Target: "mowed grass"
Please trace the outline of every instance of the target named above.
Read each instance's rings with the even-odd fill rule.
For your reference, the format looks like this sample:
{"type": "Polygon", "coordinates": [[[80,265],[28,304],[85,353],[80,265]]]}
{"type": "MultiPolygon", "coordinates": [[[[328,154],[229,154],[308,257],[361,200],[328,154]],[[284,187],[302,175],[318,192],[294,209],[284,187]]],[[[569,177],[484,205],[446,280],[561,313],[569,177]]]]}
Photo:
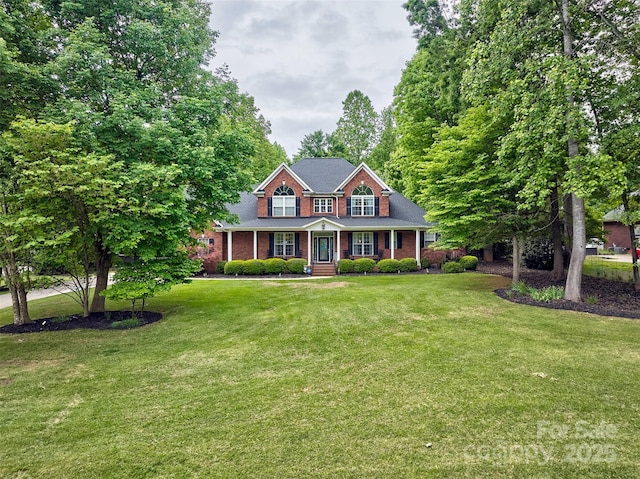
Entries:
{"type": "Polygon", "coordinates": [[[583,268],[583,274],[591,276],[604,278],[615,281],[629,282],[633,282],[633,266],[631,262],[622,261],[618,261],[606,257],[593,255],[595,256],[586,256],[583,268]]]}
{"type": "MultiPolygon", "coordinates": [[[[0,337],[0,478],[295,478],[554,477],[633,478],[640,469],[640,322],[516,305],[497,298],[492,291],[507,284],[505,278],[469,273],[456,275],[375,276],[296,281],[194,281],[150,301],[150,309],[163,312],[166,318],[147,327],[122,331],[81,330],[0,337]]],[[[34,318],[76,311],[74,305],[61,296],[32,303],[34,318]]],[[[0,310],[0,324],[11,322],[10,309],[0,310]]]]}

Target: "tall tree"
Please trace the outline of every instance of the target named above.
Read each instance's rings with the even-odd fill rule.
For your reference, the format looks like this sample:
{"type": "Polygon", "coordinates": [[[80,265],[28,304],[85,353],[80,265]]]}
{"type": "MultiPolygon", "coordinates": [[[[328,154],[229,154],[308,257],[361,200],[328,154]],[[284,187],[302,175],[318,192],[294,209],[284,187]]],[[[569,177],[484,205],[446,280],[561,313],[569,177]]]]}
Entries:
{"type": "Polygon", "coordinates": [[[370,153],[377,141],[377,115],[369,97],[365,95],[359,90],[353,90],[347,96],[343,102],[343,114],[337,123],[337,127],[334,133],[336,137],[345,147],[347,160],[356,165],[367,160],[370,153]]]}
{"type": "Polygon", "coordinates": [[[346,152],[345,147],[339,140],[335,134],[331,134],[325,133],[321,130],[317,130],[307,135],[301,140],[300,148],[293,158],[294,160],[298,160],[302,158],[314,158],[341,157],[345,156],[346,152]]]}

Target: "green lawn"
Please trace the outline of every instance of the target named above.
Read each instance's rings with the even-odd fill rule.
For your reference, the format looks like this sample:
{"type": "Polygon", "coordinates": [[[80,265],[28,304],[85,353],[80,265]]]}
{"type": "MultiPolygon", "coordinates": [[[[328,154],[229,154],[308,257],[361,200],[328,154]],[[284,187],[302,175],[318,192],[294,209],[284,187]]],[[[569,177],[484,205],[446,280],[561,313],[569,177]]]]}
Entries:
{"type": "Polygon", "coordinates": [[[631,262],[619,261],[601,256],[594,256],[586,256],[583,268],[583,274],[591,276],[605,278],[616,281],[629,282],[633,282],[633,266],[631,262]]]}
{"type": "MultiPolygon", "coordinates": [[[[143,328],[121,331],[76,331],[0,337],[0,478],[388,478],[637,477],[640,465],[640,322],[516,305],[497,298],[491,291],[508,283],[504,278],[469,273],[460,275],[406,275],[347,277],[315,281],[195,281],[152,300],[149,308],[165,313],[164,320],[143,328]]],[[[76,311],[69,300],[55,296],[32,304],[34,318],[76,311]]],[[[10,309],[0,310],[0,324],[10,323],[10,309]]]]}

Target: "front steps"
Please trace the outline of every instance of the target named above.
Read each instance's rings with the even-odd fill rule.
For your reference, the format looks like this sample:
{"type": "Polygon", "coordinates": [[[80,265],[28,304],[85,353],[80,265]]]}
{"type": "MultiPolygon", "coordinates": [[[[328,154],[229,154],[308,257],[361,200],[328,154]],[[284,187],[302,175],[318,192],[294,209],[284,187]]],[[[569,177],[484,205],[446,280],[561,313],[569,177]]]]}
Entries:
{"type": "Polygon", "coordinates": [[[335,265],[331,263],[325,264],[312,264],[312,276],[336,276],[336,269],[335,265]]]}

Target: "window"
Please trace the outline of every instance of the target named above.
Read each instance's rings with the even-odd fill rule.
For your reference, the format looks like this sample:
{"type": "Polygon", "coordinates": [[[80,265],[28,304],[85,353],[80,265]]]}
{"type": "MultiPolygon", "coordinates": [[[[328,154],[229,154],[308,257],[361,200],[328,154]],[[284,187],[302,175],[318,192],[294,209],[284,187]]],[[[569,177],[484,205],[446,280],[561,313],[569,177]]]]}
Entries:
{"type": "Polygon", "coordinates": [[[279,257],[290,256],[294,256],[295,238],[294,233],[274,233],[274,256],[279,257]]]}
{"type": "Polygon", "coordinates": [[[353,232],[352,256],[373,256],[373,232],[353,232]]]}
{"type": "Polygon", "coordinates": [[[330,198],[314,198],[314,213],[333,213],[333,200],[330,198]]]}
{"type": "Polygon", "coordinates": [[[424,245],[425,247],[435,242],[437,238],[436,237],[436,233],[434,232],[425,232],[424,235],[424,245]]]}
{"type": "Polygon", "coordinates": [[[212,246],[214,243],[214,239],[212,238],[201,238],[203,237],[197,239],[197,241],[203,246],[212,246]]]}
{"type": "Polygon", "coordinates": [[[372,189],[365,185],[360,185],[353,190],[351,201],[351,216],[374,216],[374,198],[372,189]]]}
{"type": "Polygon", "coordinates": [[[273,194],[272,205],[272,216],[296,216],[296,200],[294,192],[290,187],[283,185],[276,188],[273,194]]]}

